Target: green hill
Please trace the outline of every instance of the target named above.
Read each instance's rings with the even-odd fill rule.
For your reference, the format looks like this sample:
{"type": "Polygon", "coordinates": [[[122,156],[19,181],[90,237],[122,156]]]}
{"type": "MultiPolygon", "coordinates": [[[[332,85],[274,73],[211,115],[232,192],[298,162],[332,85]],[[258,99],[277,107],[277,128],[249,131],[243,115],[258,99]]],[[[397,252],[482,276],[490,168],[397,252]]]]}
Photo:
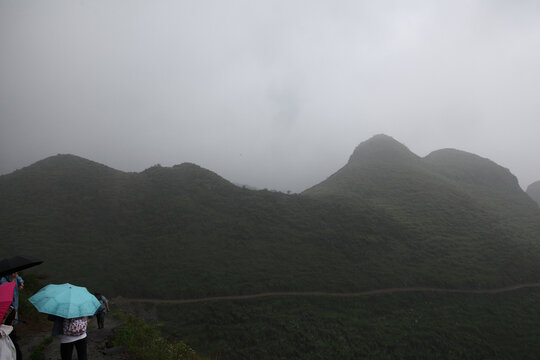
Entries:
{"type": "Polygon", "coordinates": [[[488,237],[501,231],[511,230],[507,237],[538,240],[539,222],[539,212],[536,206],[521,189],[516,178],[506,169],[489,160],[470,153],[449,149],[435,151],[424,158],[420,158],[392,138],[384,135],[378,135],[359,145],[345,166],[325,181],[305,191],[304,195],[320,198],[339,197],[349,201],[367,203],[384,211],[401,223],[417,227],[422,235],[436,236],[446,234],[453,237],[460,235],[471,237],[478,233],[477,237],[488,237]]]}
{"type": "Polygon", "coordinates": [[[51,274],[53,281],[82,283],[111,294],[122,294],[127,296],[180,297],[249,293],[271,289],[286,290],[315,290],[324,286],[338,291],[368,286],[365,282],[358,283],[348,272],[358,273],[363,266],[346,251],[351,246],[359,251],[359,245],[350,242],[360,237],[390,238],[399,230],[381,215],[368,210],[265,191],[252,191],[237,187],[213,173],[192,164],[184,164],[168,168],[156,166],[139,173],[122,173],[74,156],[61,155],[46,159],[26,168],[0,178],[0,205],[2,252],[31,254],[46,260],[39,270],[51,274]],[[337,230],[331,225],[341,222],[342,226],[337,230]]]}
{"type": "MultiPolygon", "coordinates": [[[[346,292],[393,287],[424,286],[478,289],[538,281],[540,269],[540,208],[520,189],[513,174],[493,162],[470,153],[449,149],[439,150],[421,158],[390,137],[381,134],[359,145],[343,168],[318,185],[296,195],[246,189],[233,184],[214,173],[191,163],[167,167],[155,166],[138,173],[125,173],[73,155],[56,155],[0,178],[0,250],[3,255],[28,254],[46,261],[35,270],[49,275],[48,281],[77,283],[111,296],[165,298],[186,298],[279,291],[315,291],[346,292]]],[[[416,358],[467,359],[538,359],[538,289],[495,295],[400,293],[359,298],[281,297],[187,304],[133,305],[128,310],[156,316],[167,332],[187,341],[201,354],[224,359],[416,358]]]]}
{"type": "Polygon", "coordinates": [[[437,234],[443,229],[454,234],[460,231],[470,232],[474,228],[486,226],[490,228],[502,220],[507,227],[522,216],[537,222],[539,213],[533,203],[521,189],[516,178],[507,170],[487,159],[461,151],[449,149],[435,151],[424,158],[420,158],[392,138],[384,135],[378,135],[359,145],[345,166],[325,181],[307,190],[302,194],[317,197],[339,196],[357,201],[366,202],[383,209],[406,222],[418,223],[424,226],[428,223],[435,225],[434,229],[437,234]]]}
{"type": "Polygon", "coordinates": [[[526,192],[539,206],[540,204],[540,181],[537,181],[528,186],[526,192]]]}
{"type": "Polygon", "coordinates": [[[540,210],[520,188],[509,171],[486,159],[454,150],[441,150],[421,159],[391,137],[380,135],[358,145],[346,166],[325,181],[299,195],[241,189],[212,172],[193,164],[183,164],[170,167],[154,166],[140,173],[124,173],[72,155],[60,155],[45,159],[28,167],[0,177],[0,249],[3,254],[20,253],[41,257],[45,262],[38,270],[50,274],[52,281],[83,284],[111,295],[118,294],[135,297],[193,297],[246,294],[269,291],[355,291],[375,288],[417,285],[451,287],[489,287],[536,280],[540,267],[540,210]]]}
{"type": "MultiPolygon", "coordinates": [[[[418,261],[420,266],[434,257],[441,263],[454,262],[452,271],[460,271],[464,265],[470,273],[483,273],[486,277],[494,279],[517,267],[527,264],[522,270],[536,268],[540,237],[540,220],[538,208],[520,188],[516,178],[507,170],[486,159],[461,151],[448,149],[436,151],[421,159],[392,138],[384,135],[378,135],[359,145],[345,166],[325,181],[305,191],[303,195],[318,198],[334,198],[349,202],[366,203],[384,212],[395,221],[402,224],[415,234],[415,245],[422,254],[418,261]]],[[[426,273],[434,265],[430,262],[425,268],[426,273]]],[[[534,276],[530,273],[524,277],[534,276]]]]}

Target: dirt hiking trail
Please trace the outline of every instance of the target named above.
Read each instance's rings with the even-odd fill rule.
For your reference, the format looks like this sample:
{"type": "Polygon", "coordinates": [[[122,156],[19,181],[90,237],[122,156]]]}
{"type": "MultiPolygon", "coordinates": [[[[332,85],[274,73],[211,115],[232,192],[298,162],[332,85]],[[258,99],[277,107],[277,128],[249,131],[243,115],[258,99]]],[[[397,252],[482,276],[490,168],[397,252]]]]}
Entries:
{"type": "MultiPolygon", "coordinates": [[[[97,360],[124,360],[128,359],[124,348],[112,348],[107,346],[113,334],[114,329],[122,324],[114,317],[108,314],[105,321],[105,326],[102,330],[97,328],[97,321],[93,318],[88,324],[87,335],[87,347],[88,359],[97,360]]],[[[19,338],[19,344],[24,359],[30,359],[32,353],[36,347],[40,345],[43,341],[51,336],[52,322],[49,324],[21,324],[17,326],[17,331],[19,338]]],[[[58,337],[55,337],[51,343],[43,350],[44,360],[60,360],[60,343],[58,337]]],[[[77,359],[75,348],[73,354],[73,358],[77,359]]]]}
{"type": "MultiPolygon", "coordinates": [[[[504,287],[489,289],[453,289],[422,287],[412,287],[377,289],[358,292],[341,293],[312,291],[313,292],[269,292],[246,295],[209,297],[190,299],[142,299],[117,297],[111,302],[120,305],[128,305],[129,303],[178,304],[198,303],[202,302],[240,300],[270,297],[305,296],[345,297],[361,297],[385,294],[416,292],[451,293],[474,294],[494,294],[514,291],[526,288],[540,288],[540,283],[527,283],[504,287]]],[[[89,322],[87,343],[88,353],[88,358],[94,360],[124,360],[128,359],[124,349],[118,348],[110,348],[109,342],[112,337],[114,329],[121,326],[121,322],[111,315],[107,315],[104,329],[97,329],[97,323],[95,319],[89,322]]],[[[29,359],[34,349],[51,336],[52,323],[28,324],[21,323],[16,327],[23,358],[29,359]]],[[[44,349],[44,360],[60,360],[60,345],[57,337],[44,349]]],[[[74,350],[74,359],[77,354],[74,350]]]]}
{"type": "Polygon", "coordinates": [[[222,301],[235,300],[252,299],[266,297],[303,296],[349,297],[359,297],[383,294],[414,292],[460,293],[467,294],[493,294],[514,291],[526,288],[533,288],[540,287],[540,283],[527,283],[525,284],[519,284],[505,287],[488,289],[450,289],[442,288],[418,287],[388,288],[346,293],[324,292],[315,291],[309,292],[269,292],[247,295],[227,296],[209,297],[189,299],[154,299],[132,298],[117,297],[113,300],[118,304],[133,302],[142,302],[158,304],[180,304],[195,303],[213,301],[222,301]]]}

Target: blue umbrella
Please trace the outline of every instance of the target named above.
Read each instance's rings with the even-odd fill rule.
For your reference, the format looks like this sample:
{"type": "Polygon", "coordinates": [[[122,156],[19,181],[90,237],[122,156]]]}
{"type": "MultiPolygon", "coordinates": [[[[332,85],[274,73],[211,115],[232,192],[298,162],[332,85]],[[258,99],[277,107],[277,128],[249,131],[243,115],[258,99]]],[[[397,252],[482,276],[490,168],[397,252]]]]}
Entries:
{"type": "Polygon", "coordinates": [[[85,287],[80,287],[68,283],[64,284],[51,284],[46,286],[28,299],[36,308],[39,312],[59,316],[63,318],[73,318],[87,316],[93,316],[100,305],[100,303],[95,296],[88,291],[85,287]]]}

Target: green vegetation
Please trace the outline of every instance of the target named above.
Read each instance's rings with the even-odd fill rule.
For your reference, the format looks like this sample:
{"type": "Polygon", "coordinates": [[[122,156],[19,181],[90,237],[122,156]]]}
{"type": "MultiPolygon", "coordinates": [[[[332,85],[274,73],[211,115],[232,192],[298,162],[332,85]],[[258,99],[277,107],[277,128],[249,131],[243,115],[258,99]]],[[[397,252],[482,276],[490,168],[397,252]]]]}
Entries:
{"type": "MultiPolygon", "coordinates": [[[[521,190],[513,174],[489,160],[456,150],[439,150],[422,159],[388,136],[377,136],[359,145],[345,166],[322,183],[297,195],[241,189],[215,174],[190,163],[166,168],[157,165],[140,173],[124,173],[72,155],[57,155],[0,178],[0,253],[5,254],[25,254],[45,260],[38,271],[48,274],[52,282],[70,282],[112,296],[155,298],[192,298],[277,291],[314,291],[347,292],[396,287],[422,286],[477,289],[540,281],[540,208],[521,190]]],[[[538,358],[539,350],[530,343],[529,334],[539,335],[533,327],[540,319],[527,309],[537,310],[538,292],[524,291],[514,297],[510,294],[493,296],[417,294],[339,300],[294,298],[183,305],[161,305],[158,311],[169,330],[216,358],[418,358],[538,358]],[[503,335],[506,331],[522,348],[517,350],[503,335]]]]}
{"type": "Polygon", "coordinates": [[[0,250],[4,253],[22,253],[45,259],[38,271],[47,273],[53,282],[68,282],[88,286],[89,290],[132,297],[177,298],[246,294],[269,291],[356,291],[374,288],[420,285],[447,287],[492,287],[536,280],[540,269],[540,209],[520,190],[510,173],[487,160],[463,154],[433,155],[424,161],[392,139],[383,138],[381,142],[370,140],[356,150],[347,166],[318,186],[298,196],[239,188],[215,174],[190,163],[167,168],[155,166],[141,173],[124,173],[87,160],[68,155],[55,156],[0,178],[0,250]]]}
{"type": "Polygon", "coordinates": [[[527,289],[509,293],[482,295],[456,294],[418,293],[372,296],[355,298],[295,297],[266,298],[254,300],[197,303],[180,305],[162,304],[157,306],[157,312],[167,331],[187,341],[201,353],[217,359],[421,359],[540,359],[540,290],[527,289]]]}
{"type": "Polygon", "coordinates": [[[115,332],[115,336],[113,342],[115,346],[124,346],[129,349],[130,354],[136,359],[143,360],[151,359],[156,360],[196,360],[201,358],[197,356],[194,350],[185,343],[166,339],[162,336],[157,328],[140,318],[116,312],[115,316],[119,317],[123,322],[123,326],[115,332]]]}
{"type": "Polygon", "coordinates": [[[19,292],[19,307],[20,319],[24,321],[39,322],[44,322],[46,321],[42,314],[38,312],[34,306],[28,301],[29,296],[30,297],[42,288],[44,281],[46,277],[44,275],[38,274],[29,273],[25,271],[21,273],[24,281],[24,290],[19,292]]]}
{"type": "MultiPolygon", "coordinates": [[[[24,281],[24,290],[19,292],[19,316],[21,321],[35,323],[44,323],[42,322],[50,323],[43,314],[38,312],[37,310],[27,299],[41,289],[46,278],[43,274],[35,274],[24,271],[20,273],[24,281]]],[[[31,360],[45,360],[44,350],[53,342],[53,337],[47,337],[37,346],[35,348],[30,355],[31,360]]]]}
{"type": "Polygon", "coordinates": [[[30,356],[32,360],[45,360],[44,350],[53,342],[53,338],[51,337],[47,337],[35,348],[30,356]]]}
{"type": "Polygon", "coordinates": [[[421,159],[390,137],[379,135],[359,145],[351,157],[349,163],[325,181],[305,191],[304,195],[315,197],[330,197],[346,199],[352,202],[364,202],[378,209],[399,223],[407,225],[420,236],[436,236],[440,234],[454,236],[464,236],[474,241],[502,237],[497,233],[504,232],[511,234],[511,241],[520,242],[538,238],[540,228],[540,212],[537,206],[520,188],[516,178],[508,170],[497,165],[491,161],[472,154],[450,149],[436,151],[421,159]]]}

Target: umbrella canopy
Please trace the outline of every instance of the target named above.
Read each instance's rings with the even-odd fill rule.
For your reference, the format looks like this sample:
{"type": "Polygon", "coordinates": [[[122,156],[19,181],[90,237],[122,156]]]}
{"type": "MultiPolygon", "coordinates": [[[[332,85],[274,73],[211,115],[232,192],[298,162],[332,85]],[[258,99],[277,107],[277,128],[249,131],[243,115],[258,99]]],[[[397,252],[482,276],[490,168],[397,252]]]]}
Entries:
{"type": "Polygon", "coordinates": [[[44,261],[37,259],[25,256],[15,256],[13,257],[4,259],[0,261],[0,276],[2,276],[23,270],[40,264],[44,261]]]}
{"type": "Polygon", "coordinates": [[[13,296],[14,290],[16,283],[14,282],[7,282],[0,285],[0,323],[3,318],[9,306],[12,304],[13,300],[13,296]]]}
{"type": "Polygon", "coordinates": [[[100,305],[100,303],[95,296],[90,293],[85,287],[80,287],[68,283],[64,284],[51,284],[46,286],[28,299],[36,308],[39,312],[59,316],[65,318],[73,318],[87,316],[93,316],[100,305]]]}

